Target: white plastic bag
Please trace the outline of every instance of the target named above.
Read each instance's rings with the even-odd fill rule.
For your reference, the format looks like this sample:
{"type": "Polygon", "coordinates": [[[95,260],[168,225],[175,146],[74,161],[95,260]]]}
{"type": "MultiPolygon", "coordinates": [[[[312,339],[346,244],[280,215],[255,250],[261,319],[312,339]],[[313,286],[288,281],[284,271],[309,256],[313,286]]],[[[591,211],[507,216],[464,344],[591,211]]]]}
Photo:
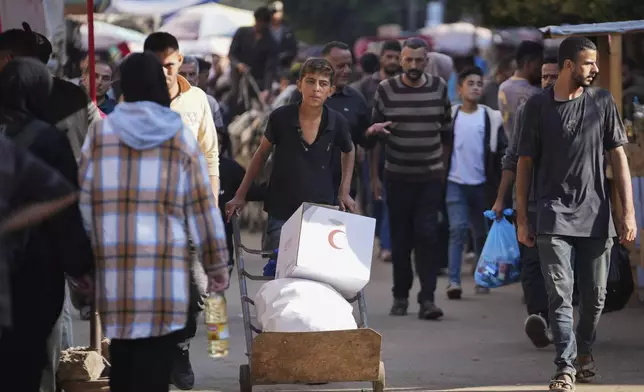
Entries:
{"type": "Polygon", "coordinates": [[[356,329],[357,325],[353,316],[353,307],[337,292],[330,285],[304,279],[286,278],[273,280],[262,285],[255,297],[255,305],[260,328],[265,332],[306,332],[344,330],[356,329]]]}

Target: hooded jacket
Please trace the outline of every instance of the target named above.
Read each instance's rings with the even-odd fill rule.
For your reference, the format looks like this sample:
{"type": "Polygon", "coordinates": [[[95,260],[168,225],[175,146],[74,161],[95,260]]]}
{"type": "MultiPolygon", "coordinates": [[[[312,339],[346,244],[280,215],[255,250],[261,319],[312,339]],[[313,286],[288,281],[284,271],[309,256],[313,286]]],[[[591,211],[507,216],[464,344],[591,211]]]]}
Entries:
{"type": "Polygon", "coordinates": [[[198,253],[198,257],[207,271],[226,267],[228,259],[224,226],[211,189],[207,164],[195,137],[179,115],[168,107],[150,101],[122,102],[98,126],[91,129],[82,152],[80,172],[81,184],[80,206],[95,249],[98,274],[99,307],[106,338],[115,339],[135,339],[162,336],[184,328],[188,309],[190,268],[192,257],[189,253],[188,236],[198,253]]]}

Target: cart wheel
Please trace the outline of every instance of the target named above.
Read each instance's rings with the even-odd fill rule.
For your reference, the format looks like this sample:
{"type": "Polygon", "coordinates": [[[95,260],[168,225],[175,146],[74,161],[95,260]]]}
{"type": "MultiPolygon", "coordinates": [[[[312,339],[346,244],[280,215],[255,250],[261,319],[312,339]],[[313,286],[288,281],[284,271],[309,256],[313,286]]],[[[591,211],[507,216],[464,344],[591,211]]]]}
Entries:
{"type": "Polygon", "coordinates": [[[372,384],[373,388],[373,392],[384,392],[386,384],[385,383],[385,367],[383,362],[381,361],[379,365],[378,377],[377,381],[373,381],[372,384]]]}
{"type": "Polygon", "coordinates": [[[252,392],[252,386],[251,379],[250,368],[248,364],[245,364],[240,366],[239,382],[240,386],[240,392],[252,392]]]}

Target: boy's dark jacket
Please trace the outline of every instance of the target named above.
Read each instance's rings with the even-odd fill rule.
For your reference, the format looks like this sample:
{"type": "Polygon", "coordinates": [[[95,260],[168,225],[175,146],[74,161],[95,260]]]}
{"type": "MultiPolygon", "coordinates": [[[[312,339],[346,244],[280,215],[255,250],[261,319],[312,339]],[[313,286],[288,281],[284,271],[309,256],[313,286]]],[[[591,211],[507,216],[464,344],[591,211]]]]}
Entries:
{"type": "MultiPolygon", "coordinates": [[[[498,187],[500,183],[502,172],[501,161],[508,145],[503,128],[503,121],[501,113],[484,105],[478,104],[484,109],[485,117],[484,159],[486,182],[486,205],[492,206],[496,198],[498,187]]],[[[453,134],[450,143],[448,143],[447,159],[446,177],[449,175],[453,145],[453,134]]],[[[460,105],[454,105],[452,108],[452,132],[460,110],[460,105]]]]}

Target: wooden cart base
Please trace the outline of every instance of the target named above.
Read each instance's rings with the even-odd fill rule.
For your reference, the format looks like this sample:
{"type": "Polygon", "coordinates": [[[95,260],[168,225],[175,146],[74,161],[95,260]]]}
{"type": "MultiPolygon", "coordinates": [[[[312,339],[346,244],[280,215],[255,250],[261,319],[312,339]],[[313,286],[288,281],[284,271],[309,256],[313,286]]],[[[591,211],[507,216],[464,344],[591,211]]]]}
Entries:
{"type": "Polygon", "coordinates": [[[241,365],[240,370],[240,392],[251,392],[253,385],[295,384],[308,384],[334,382],[372,382],[374,392],[382,392],[385,388],[385,368],[380,359],[382,336],[372,329],[359,329],[343,331],[295,333],[276,333],[268,332],[260,333],[253,341],[250,365],[241,365]]]}
{"type": "Polygon", "coordinates": [[[61,383],[60,387],[66,392],[109,392],[109,378],[99,378],[101,379],[90,381],[69,381],[61,383]]]}

